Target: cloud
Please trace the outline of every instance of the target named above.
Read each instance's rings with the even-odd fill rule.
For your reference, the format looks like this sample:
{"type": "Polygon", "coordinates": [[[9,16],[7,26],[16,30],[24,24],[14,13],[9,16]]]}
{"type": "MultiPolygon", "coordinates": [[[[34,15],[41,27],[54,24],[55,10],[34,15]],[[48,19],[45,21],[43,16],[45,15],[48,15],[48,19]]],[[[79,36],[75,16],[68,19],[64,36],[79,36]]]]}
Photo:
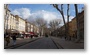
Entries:
{"type": "Polygon", "coordinates": [[[41,11],[38,11],[33,14],[35,18],[42,18],[48,21],[49,22],[51,20],[59,18],[58,17],[58,16],[55,12],[51,12],[43,10],[39,10],[41,11]]]}
{"type": "Polygon", "coordinates": [[[33,13],[30,12],[30,9],[26,8],[18,8],[20,9],[16,9],[11,12],[11,13],[15,15],[19,15],[20,17],[24,19],[29,19],[27,20],[32,21],[36,19],[37,18],[42,18],[48,21],[49,21],[53,19],[60,18],[58,14],[54,12],[44,11],[46,10],[40,10],[33,13]]]}
{"type": "MultiPolygon", "coordinates": [[[[63,25],[63,20],[61,15],[56,13],[57,12],[52,12],[44,10],[40,10],[32,13],[29,11],[32,11],[28,8],[18,8],[20,9],[16,9],[10,12],[15,15],[19,15],[21,18],[26,19],[31,22],[32,22],[39,18],[42,18],[48,22],[55,19],[61,19],[62,20],[61,25],[63,25]]],[[[67,21],[67,17],[68,16],[64,15],[65,17],[65,21],[67,21]]],[[[70,16],[70,22],[72,18],[75,18],[72,16],[70,16]]]]}
{"type": "Polygon", "coordinates": [[[17,15],[18,15],[24,19],[27,19],[31,14],[30,15],[30,10],[27,8],[18,8],[20,9],[16,9],[11,12],[12,14],[17,15]]]}
{"type": "Polygon", "coordinates": [[[48,20],[49,21],[54,19],[58,19],[59,18],[58,15],[57,15],[53,12],[44,12],[44,19],[48,20]]]}

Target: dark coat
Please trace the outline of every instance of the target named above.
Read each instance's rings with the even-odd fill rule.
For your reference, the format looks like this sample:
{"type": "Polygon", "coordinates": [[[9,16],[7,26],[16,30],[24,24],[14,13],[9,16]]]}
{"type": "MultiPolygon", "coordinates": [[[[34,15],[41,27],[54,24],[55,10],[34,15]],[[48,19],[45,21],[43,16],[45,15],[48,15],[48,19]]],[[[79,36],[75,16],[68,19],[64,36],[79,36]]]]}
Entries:
{"type": "Polygon", "coordinates": [[[12,37],[13,40],[16,40],[16,36],[14,34],[12,37]]]}
{"type": "Polygon", "coordinates": [[[10,38],[8,34],[5,38],[6,42],[10,43],[10,38]]]}

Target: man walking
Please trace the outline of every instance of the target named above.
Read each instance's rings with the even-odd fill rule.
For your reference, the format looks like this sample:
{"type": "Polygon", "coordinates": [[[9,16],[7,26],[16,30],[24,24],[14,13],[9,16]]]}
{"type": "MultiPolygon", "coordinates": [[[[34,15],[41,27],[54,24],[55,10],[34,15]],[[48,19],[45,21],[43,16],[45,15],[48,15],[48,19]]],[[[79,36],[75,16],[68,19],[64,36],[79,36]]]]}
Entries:
{"type": "Polygon", "coordinates": [[[13,45],[17,44],[16,43],[16,35],[14,33],[12,36],[13,41],[13,45]]]}

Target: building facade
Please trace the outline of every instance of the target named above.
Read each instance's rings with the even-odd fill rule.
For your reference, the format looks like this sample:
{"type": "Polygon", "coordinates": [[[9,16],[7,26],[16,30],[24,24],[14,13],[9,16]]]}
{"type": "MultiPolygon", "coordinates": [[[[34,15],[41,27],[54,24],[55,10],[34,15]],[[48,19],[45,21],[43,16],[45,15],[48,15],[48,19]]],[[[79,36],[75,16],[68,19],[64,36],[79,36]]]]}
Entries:
{"type": "Polygon", "coordinates": [[[25,33],[25,20],[20,17],[19,18],[19,22],[18,31],[21,33],[25,33]]]}
{"type": "Polygon", "coordinates": [[[79,23],[80,33],[80,38],[83,39],[84,39],[84,9],[82,12],[78,14],[79,19],[79,23]]]}
{"type": "Polygon", "coordinates": [[[4,6],[4,34],[9,33],[14,33],[25,34],[26,32],[30,32],[39,33],[39,28],[35,25],[26,20],[25,20],[17,15],[15,15],[11,14],[9,8],[8,10],[8,5],[6,3],[4,6]]]}
{"type": "Polygon", "coordinates": [[[8,9],[8,5],[6,4],[4,4],[4,33],[8,33],[8,19],[10,16],[10,10],[8,9]]]}

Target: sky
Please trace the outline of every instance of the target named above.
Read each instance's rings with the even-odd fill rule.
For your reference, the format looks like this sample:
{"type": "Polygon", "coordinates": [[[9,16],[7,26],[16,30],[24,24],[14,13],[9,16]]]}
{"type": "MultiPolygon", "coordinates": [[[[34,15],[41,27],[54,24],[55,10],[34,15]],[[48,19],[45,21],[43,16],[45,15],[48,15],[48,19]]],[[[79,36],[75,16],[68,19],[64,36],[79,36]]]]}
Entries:
{"type": "MultiPolygon", "coordinates": [[[[48,21],[49,22],[51,20],[57,19],[61,19],[62,21],[62,16],[61,15],[52,5],[48,4],[10,4],[9,7],[10,10],[13,15],[19,15],[21,18],[26,19],[31,22],[34,21],[36,20],[34,19],[41,18],[42,18],[48,21]]],[[[72,18],[73,19],[75,16],[75,9],[73,4],[70,4],[70,14],[69,12],[70,16],[70,22],[72,18]]],[[[67,6],[65,3],[64,5],[63,9],[64,7],[64,12],[65,20],[67,20],[67,12],[66,14],[67,10],[66,12],[67,8],[67,6]]],[[[82,11],[82,7],[84,7],[84,4],[78,4],[78,11],[81,12],[82,11]]]]}

